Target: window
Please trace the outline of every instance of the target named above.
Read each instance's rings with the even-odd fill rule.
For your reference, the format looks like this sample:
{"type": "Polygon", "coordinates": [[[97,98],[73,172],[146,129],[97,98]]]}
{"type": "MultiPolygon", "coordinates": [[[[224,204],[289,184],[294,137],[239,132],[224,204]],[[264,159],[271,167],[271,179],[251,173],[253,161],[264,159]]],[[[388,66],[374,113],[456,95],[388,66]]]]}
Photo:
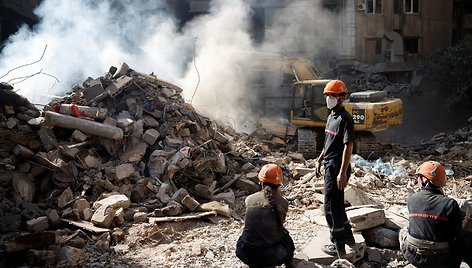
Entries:
{"type": "Polygon", "coordinates": [[[401,8],[400,4],[401,0],[394,0],[394,14],[399,14],[401,13],[401,9],[399,8],[401,8]]]}
{"type": "Polygon", "coordinates": [[[366,0],[366,13],[379,14],[383,13],[382,12],[382,0],[366,0]]]}
{"type": "Polygon", "coordinates": [[[404,3],[404,7],[405,13],[418,13],[419,11],[419,0],[405,0],[404,3]]]}
{"type": "Polygon", "coordinates": [[[375,54],[381,54],[382,50],[382,39],[380,38],[375,39],[376,43],[375,44],[375,54]]]}
{"type": "Polygon", "coordinates": [[[419,38],[404,38],[404,48],[405,52],[412,54],[416,54],[419,53],[419,38]]]}

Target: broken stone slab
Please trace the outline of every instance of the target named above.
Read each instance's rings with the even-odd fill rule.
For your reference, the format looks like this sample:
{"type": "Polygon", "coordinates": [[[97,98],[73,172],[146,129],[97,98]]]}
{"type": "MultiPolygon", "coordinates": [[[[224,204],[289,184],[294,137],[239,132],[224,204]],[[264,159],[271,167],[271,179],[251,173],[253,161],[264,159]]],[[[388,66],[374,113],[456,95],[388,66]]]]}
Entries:
{"type": "Polygon", "coordinates": [[[380,226],[362,231],[364,237],[366,242],[369,244],[380,248],[399,249],[399,235],[398,231],[391,230],[380,226]]]}
{"type": "Polygon", "coordinates": [[[399,215],[388,210],[386,210],[385,213],[386,216],[385,227],[389,229],[398,231],[403,228],[407,227],[409,224],[409,223],[408,219],[399,215]]]}
{"type": "Polygon", "coordinates": [[[97,156],[93,155],[87,155],[84,160],[85,164],[90,168],[100,168],[102,165],[102,161],[97,156]]]}
{"type": "Polygon", "coordinates": [[[5,252],[9,253],[21,251],[29,249],[36,249],[45,248],[55,243],[56,241],[56,236],[54,232],[47,231],[45,232],[41,232],[30,234],[18,236],[18,237],[12,240],[5,242],[3,246],[5,252]]]}
{"type": "Polygon", "coordinates": [[[69,246],[65,246],[61,248],[59,248],[56,252],[56,254],[58,262],[64,262],[72,267],[76,267],[82,262],[86,259],[86,253],[84,250],[76,248],[69,246]]]}
{"type": "Polygon", "coordinates": [[[363,191],[358,188],[354,186],[348,186],[344,191],[344,196],[345,201],[353,206],[357,206],[373,204],[373,202],[363,191]]]}
{"type": "Polygon", "coordinates": [[[28,221],[26,222],[26,226],[27,230],[34,232],[41,232],[46,230],[49,228],[49,224],[48,217],[46,216],[42,216],[28,221]]]}
{"type": "Polygon", "coordinates": [[[79,142],[83,142],[87,140],[88,138],[88,136],[82,132],[78,130],[76,130],[71,134],[73,135],[71,135],[73,139],[79,142]]]}
{"type": "Polygon", "coordinates": [[[62,114],[69,115],[73,115],[77,116],[77,113],[84,116],[102,121],[107,117],[108,111],[106,108],[102,108],[85,106],[81,106],[73,104],[61,104],[58,112],[62,114]]]}
{"type": "Polygon", "coordinates": [[[133,165],[128,163],[126,164],[122,164],[116,167],[115,170],[115,175],[117,180],[122,181],[120,180],[126,179],[130,177],[134,174],[135,170],[133,165]]]}
{"type": "Polygon", "coordinates": [[[163,215],[168,216],[174,216],[182,214],[184,207],[179,203],[173,200],[170,200],[167,204],[167,206],[159,210],[161,211],[163,215]]]}
{"type": "Polygon", "coordinates": [[[241,178],[236,181],[236,187],[241,190],[245,190],[249,192],[249,193],[253,193],[258,191],[260,190],[260,186],[252,181],[247,179],[241,178]]]}
{"type": "Polygon", "coordinates": [[[84,210],[90,208],[90,202],[88,201],[83,197],[78,197],[74,202],[72,208],[77,210],[82,217],[83,215],[84,210]]]}
{"type": "Polygon", "coordinates": [[[218,213],[216,214],[226,217],[231,217],[232,211],[229,207],[229,205],[218,201],[210,201],[212,202],[205,203],[200,205],[197,209],[197,211],[208,211],[206,212],[214,211],[218,213]]]}
{"type": "Polygon", "coordinates": [[[213,196],[212,195],[212,200],[217,201],[222,201],[230,205],[234,205],[235,201],[235,195],[233,191],[232,190],[228,190],[230,191],[220,193],[213,196]]]}
{"type": "Polygon", "coordinates": [[[69,187],[65,189],[58,198],[57,200],[58,206],[59,208],[63,208],[70,203],[73,199],[73,193],[70,187],[69,187]]]}
{"type": "MultiPolygon", "coordinates": [[[[314,232],[312,240],[298,253],[294,257],[294,264],[297,264],[302,261],[306,261],[319,264],[329,265],[339,257],[333,256],[327,254],[322,251],[322,246],[331,243],[329,236],[330,236],[330,232],[327,227],[323,227],[318,229],[314,232]]],[[[365,242],[362,235],[355,233],[354,236],[356,242],[356,246],[354,250],[347,246],[346,247],[346,255],[344,258],[350,262],[353,263],[363,258],[365,249],[365,242]]]]}
{"type": "Polygon", "coordinates": [[[184,188],[180,188],[172,195],[171,199],[177,202],[181,203],[184,198],[185,197],[189,195],[186,189],[184,188]]]}
{"type": "Polygon", "coordinates": [[[92,217],[91,222],[95,225],[100,227],[109,228],[113,222],[113,221],[115,214],[116,209],[110,206],[100,206],[94,213],[92,217]]]}
{"type": "Polygon", "coordinates": [[[61,219],[57,211],[58,210],[52,209],[47,215],[49,221],[53,227],[57,227],[61,223],[61,219]]]}
{"type": "Polygon", "coordinates": [[[130,207],[131,203],[127,196],[122,194],[116,194],[94,202],[93,208],[97,208],[103,206],[110,206],[114,208],[120,208],[118,207],[126,208],[130,207]]]}
{"type": "Polygon", "coordinates": [[[30,175],[23,174],[15,172],[12,177],[13,197],[14,201],[18,204],[26,203],[30,203],[34,200],[33,199],[36,189],[33,177],[30,175]]]}
{"type": "Polygon", "coordinates": [[[159,138],[160,134],[157,130],[153,129],[149,129],[145,131],[142,137],[142,140],[150,145],[153,145],[156,141],[159,138]]]}
{"type": "Polygon", "coordinates": [[[133,74],[135,74],[141,77],[146,81],[166,88],[171,89],[174,91],[173,95],[175,94],[179,94],[183,92],[183,89],[176,85],[161,79],[160,79],[153,75],[141,73],[141,72],[134,71],[133,74]]]}
{"type": "Polygon", "coordinates": [[[144,156],[149,145],[147,143],[143,142],[138,142],[138,143],[128,147],[123,153],[121,157],[122,160],[126,162],[139,162],[143,157],[144,156]]]}
{"type": "Polygon", "coordinates": [[[371,228],[385,224],[385,213],[383,209],[376,208],[370,207],[364,207],[354,208],[354,207],[350,209],[346,209],[346,213],[351,224],[353,228],[353,231],[359,231],[371,228]]]}
{"type": "Polygon", "coordinates": [[[42,143],[43,146],[46,151],[49,151],[59,147],[59,145],[54,133],[52,129],[43,126],[38,130],[38,134],[42,143]]]}
{"type": "Polygon", "coordinates": [[[148,220],[148,217],[146,212],[138,212],[133,215],[133,219],[134,223],[138,223],[145,222],[148,220]]]}
{"type": "Polygon", "coordinates": [[[191,211],[193,211],[197,209],[200,204],[199,202],[189,195],[187,195],[182,199],[181,203],[191,211]]]}
{"type": "Polygon", "coordinates": [[[120,128],[109,125],[91,121],[61,114],[49,111],[47,111],[44,116],[46,125],[72,129],[77,129],[85,133],[97,136],[111,139],[116,140],[123,140],[123,132],[120,128]]]}
{"type": "Polygon", "coordinates": [[[180,146],[183,142],[184,141],[179,138],[174,138],[170,136],[166,136],[165,141],[165,145],[166,145],[172,148],[176,148],[180,146]]]}

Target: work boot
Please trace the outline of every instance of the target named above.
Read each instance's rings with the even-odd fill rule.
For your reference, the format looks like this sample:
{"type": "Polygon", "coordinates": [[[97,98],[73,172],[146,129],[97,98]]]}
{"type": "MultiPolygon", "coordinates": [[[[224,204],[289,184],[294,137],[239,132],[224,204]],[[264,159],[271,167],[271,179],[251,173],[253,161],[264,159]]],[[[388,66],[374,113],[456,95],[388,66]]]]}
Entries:
{"type": "Polygon", "coordinates": [[[345,244],[352,248],[354,248],[356,245],[355,239],[353,237],[349,239],[347,239],[345,240],[345,244]]]}
{"type": "Polygon", "coordinates": [[[295,268],[295,264],[294,266],[293,261],[288,261],[284,263],[285,268],[295,268]]]}
{"type": "Polygon", "coordinates": [[[322,247],[322,251],[327,254],[333,256],[341,257],[345,255],[346,255],[345,246],[344,244],[333,243],[331,244],[323,245],[322,247]]]}

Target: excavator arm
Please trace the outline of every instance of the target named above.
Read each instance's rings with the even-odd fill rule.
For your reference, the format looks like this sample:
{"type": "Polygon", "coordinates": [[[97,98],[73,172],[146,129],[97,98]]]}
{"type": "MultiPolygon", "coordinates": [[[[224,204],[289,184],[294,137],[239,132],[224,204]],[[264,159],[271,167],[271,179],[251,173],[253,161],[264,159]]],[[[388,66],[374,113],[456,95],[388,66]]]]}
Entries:
{"type": "Polygon", "coordinates": [[[282,56],[274,54],[257,52],[250,52],[249,56],[251,60],[244,64],[256,70],[285,73],[289,74],[293,74],[296,78],[298,82],[308,80],[316,80],[323,79],[322,73],[310,62],[304,58],[296,57],[292,57],[282,56]]]}

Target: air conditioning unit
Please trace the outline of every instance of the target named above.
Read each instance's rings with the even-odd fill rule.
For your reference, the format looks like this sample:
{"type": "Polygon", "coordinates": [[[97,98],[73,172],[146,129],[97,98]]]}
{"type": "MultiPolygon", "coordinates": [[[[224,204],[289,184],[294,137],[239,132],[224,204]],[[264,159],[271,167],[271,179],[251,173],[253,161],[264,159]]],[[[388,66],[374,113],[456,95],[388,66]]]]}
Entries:
{"type": "Polygon", "coordinates": [[[360,11],[365,11],[365,3],[358,3],[357,6],[357,10],[360,11]]]}

